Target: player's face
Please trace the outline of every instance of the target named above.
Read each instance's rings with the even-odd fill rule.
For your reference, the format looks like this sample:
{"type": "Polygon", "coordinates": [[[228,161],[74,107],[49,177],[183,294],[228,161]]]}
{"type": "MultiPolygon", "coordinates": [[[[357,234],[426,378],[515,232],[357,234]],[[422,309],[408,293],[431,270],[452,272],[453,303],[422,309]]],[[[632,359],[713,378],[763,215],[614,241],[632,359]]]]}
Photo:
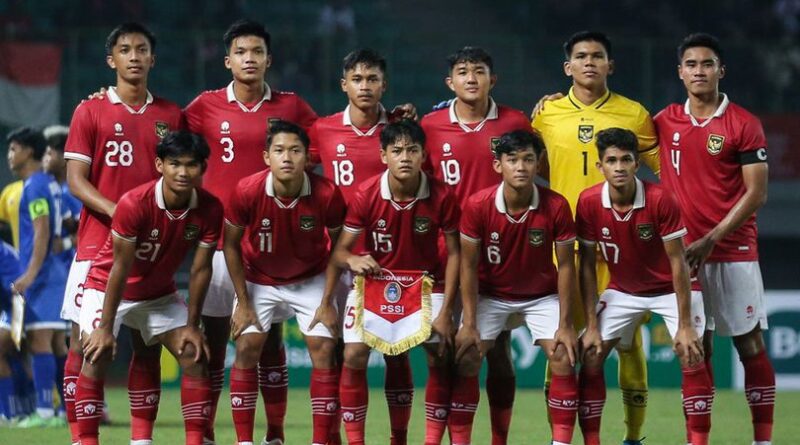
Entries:
{"type": "Polygon", "coordinates": [[[504,183],[515,189],[521,189],[530,186],[533,182],[538,168],[537,157],[531,146],[526,149],[502,154],[500,158],[493,161],[494,170],[502,176],[504,183]]]}
{"type": "Polygon", "coordinates": [[[635,174],[638,169],[639,164],[632,152],[612,146],[606,149],[601,160],[597,162],[597,167],[612,187],[622,187],[635,181],[635,174]]]}
{"type": "Polygon", "coordinates": [[[62,153],[48,146],[44,155],[42,159],[42,164],[44,171],[48,173],[53,174],[63,171],[65,167],[65,161],[62,153]]]}
{"type": "Polygon", "coordinates": [[[344,78],[340,80],[342,89],[347,95],[350,103],[361,109],[368,109],[374,107],[379,103],[386,88],[386,83],[383,72],[377,67],[369,67],[363,64],[357,64],[354,68],[346,72],[344,78]]]}
{"type": "Polygon", "coordinates": [[[273,175],[280,181],[290,181],[303,176],[307,160],[307,150],[298,136],[292,133],[278,133],[273,135],[271,144],[264,153],[264,158],[267,166],[269,166],[273,175]]]}
{"type": "Polygon", "coordinates": [[[155,60],[150,43],[146,36],[138,33],[122,34],[112,49],[112,54],[107,57],[107,63],[111,68],[116,70],[118,76],[130,83],[137,83],[147,78],[150,69],[154,66],[155,60]]]}
{"type": "Polygon", "coordinates": [[[693,95],[699,95],[717,92],[720,79],[724,78],[725,69],[717,56],[712,49],[705,47],[695,47],[687,49],[684,53],[678,68],[678,73],[688,92],[693,95]]]}
{"type": "Polygon", "coordinates": [[[268,68],[271,64],[271,55],[268,54],[266,44],[263,38],[256,36],[246,35],[235,38],[232,42],[228,54],[225,58],[225,65],[232,73],[235,80],[245,84],[250,84],[263,82],[268,68]]]}
{"type": "Polygon", "coordinates": [[[491,90],[496,82],[496,77],[485,63],[462,62],[455,65],[451,71],[451,75],[446,78],[446,84],[455,94],[458,99],[467,103],[473,103],[482,101],[487,99],[491,90]]]}
{"type": "Polygon", "coordinates": [[[9,144],[7,158],[10,170],[13,172],[19,171],[28,159],[28,158],[32,156],[32,150],[22,145],[15,141],[13,141],[9,144]]]}
{"type": "Polygon", "coordinates": [[[389,171],[392,176],[400,182],[416,178],[426,157],[426,153],[423,147],[418,143],[404,137],[397,140],[381,150],[381,154],[382,162],[387,165],[389,171]]]}
{"type": "Polygon", "coordinates": [[[569,60],[564,63],[564,70],[566,75],[572,77],[575,83],[585,88],[592,88],[598,86],[605,85],[609,74],[613,73],[613,61],[609,60],[607,52],[602,43],[594,41],[581,41],[573,45],[572,52],[569,60]]]}
{"type": "Polygon", "coordinates": [[[190,192],[194,188],[200,185],[204,167],[204,163],[189,155],[177,156],[179,157],[156,158],[156,165],[157,171],[164,177],[164,185],[174,193],[180,195],[190,192]]]}

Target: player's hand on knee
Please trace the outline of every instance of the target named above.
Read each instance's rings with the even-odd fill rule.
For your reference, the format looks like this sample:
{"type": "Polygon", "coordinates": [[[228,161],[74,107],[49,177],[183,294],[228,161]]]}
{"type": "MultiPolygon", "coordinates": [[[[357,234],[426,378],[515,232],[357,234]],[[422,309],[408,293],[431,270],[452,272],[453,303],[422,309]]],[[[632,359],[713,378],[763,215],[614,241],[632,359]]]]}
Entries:
{"type": "Polygon", "coordinates": [[[601,335],[598,328],[587,328],[581,337],[579,342],[581,362],[585,361],[587,355],[598,356],[602,355],[603,351],[603,343],[601,335]]]}
{"type": "Polygon", "coordinates": [[[111,354],[112,360],[116,353],[116,341],[110,328],[99,327],[90,334],[83,347],[84,356],[90,363],[94,364],[106,354],[111,354]]]}
{"type": "Polygon", "coordinates": [[[455,337],[456,361],[460,362],[466,353],[470,351],[472,347],[475,347],[481,359],[485,353],[478,329],[474,326],[463,325],[458,331],[455,337]]]}
{"type": "Polygon", "coordinates": [[[188,355],[192,355],[192,360],[196,363],[200,362],[205,357],[210,357],[210,352],[203,333],[198,326],[186,326],[180,331],[178,342],[178,352],[180,356],[188,355]]]}
{"type": "Polygon", "coordinates": [[[262,331],[264,330],[260,323],[253,307],[249,304],[238,304],[231,317],[231,335],[234,340],[238,338],[248,327],[253,326],[262,331]]]}
{"type": "Polygon", "coordinates": [[[693,367],[703,361],[703,350],[702,341],[691,326],[686,326],[679,328],[674,340],[673,349],[679,357],[681,361],[690,367],[693,367]]]}
{"type": "Polygon", "coordinates": [[[556,331],[549,355],[552,356],[557,352],[559,345],[563,346],[568,357],[570,365],[574,367],[576,362],[578,343],[575,331],[571,326],[562,326],[556,331]]]}
{"type": "Polygon", "coordinates": [[[418,118],[418,114],[416,108],[413,104],[409,103],[405,103],[397,106],[393,108],[389,114],[390,121],[394,121],[403,119],[407,119],[416,121],[418,118]]]}
{"type": "Polygon", "coordinates": [[[371,255],[352,255],[347,261],[348,266],[353,273],[360,275],[378,274],[381,271],[381,267],[371,255]]]}
{"type": "Polygon", "coordinates": [[[695,270],[701,266],[710,255],[716,243],[707,235],[691,243],[686,249],[685,254],[688,265],[691,270],[695,270]]]}
{"type": "Polygon", "coordinates": [[[322,323],[328,330],[334,338],[338,337],[338,333],[340,324],[339,315],[335,307],[329,304],[321,304],[317,309],[313,318],[309,326],[309,330],[312,330],[318,323],[322,323]]]}
{"type": "Polygon", "coordinates": [[[557,93],[545,95],[541,97],[534,107],[531,113],[530,118],[532,121],[536,115],[540,113],[544,109],[546,101],[552,101],[560,99],[564,97],[563,93],[557,92],[557,93]]]}
{"type": "Polygon", "coordinates": [[[455,328],[450,311],[443,308],[431,325],[432,334],[438,334],[440,341],[438,347],[438,357],[444,357],[448,349],[453,347],[453,338],[455,335],[455,328]]]}

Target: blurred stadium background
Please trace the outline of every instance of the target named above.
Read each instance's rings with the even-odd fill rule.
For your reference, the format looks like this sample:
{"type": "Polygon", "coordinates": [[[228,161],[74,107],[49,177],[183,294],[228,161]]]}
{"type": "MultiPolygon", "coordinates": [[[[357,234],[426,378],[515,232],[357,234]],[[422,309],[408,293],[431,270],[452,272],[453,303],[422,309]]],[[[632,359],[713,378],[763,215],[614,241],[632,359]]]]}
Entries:
{"type": "MultiPolygon", "coordinates": [[[[452,95],[442,81],[446,74],[445,56],[463,45],[484,46],[493,55],[499,80],[493,95],[498,101],[528,112],[542,94],[567,90],[569,83],[563,74],[561,44],[571,33],[583,29],[599,29],[612,37],[616,71],[610,79],[610,88],[641,102],[654,114],[670,103],[685,101],[685,90],[676,75],[676,47],[681,38],[693,30],[718,34],[726,51],[727,74],[721,86],[733,99],[762,118],[771,151],[769,203],[759,212],[761,265],[769,296],[772,328],[766,335],[781,389],[800,388],[800,277],[797,257],[800,250],[800,94],[800,0],[654,1],[632,0],[601,2],[588,0],[492,1],[388,1],[309,0],[292,2],[187,0],[133,0],[122,2],[94,0],[1,0],[0,5],[0,137],[12,128],[21,125],[69,124],[74,106],[86,95],[114,81],[113,72],[105,65],[104,38],[121,21],[142,21],[158,35],[157,62],[150,79],[150,90],[183,106],[203,90],[224,87],[231,79],[223,64],[222,35],[228,24],[243,16],[264,22],[272,35],[273,64],[267,79],[273,88],[298,92],[322,115],[341,110],[346,101],[339,88],[341,59],[354,48],[364,46],[380,50],[389,61],[386,105],[412,101],[423,115],[432,105],[452,95]]],[[[652,386],[678,387],[678,371],[664,325],[653,322],[646,329],[652,386]]],[[[540,387],[542,360],[528,342],[527,331],[515,331],[514,350],[522,386],[540,387]]],[[[305,385],[310,367],[296,326],[289,324],[286,328],[292,385],[305,385]]],[[[720,342],[715,355],[718,388],[741,386],[736,359],[727,340],[720,342]]],[[[383,362],[375,359],[371,383],[380,386],[383,362]]],[[[416,357],[418,384],[426,378],[421,354],[416,357]]],[[[178,371],[165,362],[165,381],[175,381],[178,371]]],[[[117,378],[124,379],[126,354],[121,350],[117,378]]],[[[0,186],[12,181],[8,168],[0,168],[0,186]]]]}

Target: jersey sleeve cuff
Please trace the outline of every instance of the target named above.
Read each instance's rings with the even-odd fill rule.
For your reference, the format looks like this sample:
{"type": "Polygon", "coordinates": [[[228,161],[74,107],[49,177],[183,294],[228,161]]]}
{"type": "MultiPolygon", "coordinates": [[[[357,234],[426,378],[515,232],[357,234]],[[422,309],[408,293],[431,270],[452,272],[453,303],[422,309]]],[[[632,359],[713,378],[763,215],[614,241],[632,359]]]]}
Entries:
{"type": "Polygon", "coordinates": [[[111,233],[116,237],[118,238],[126,241],[135,243],[137,240],[136,236],[126,236],[112,229],[111,233]]]}
{"type": "Polygon", "coordinates": [[[589,246],[591,247],[596,245],[597,244],[595,240],[591,240],[582,238],[581,237],[577,237],[578,242],[583,245],[589,246]]]}
{"type": "Polygon", "coordinates": [[[80,161],[86,163],[90,165],[92,164],[92,157],[82,154],[74,152],[65,152],[64,154],[64,158],[68,160],[75,160],[80,161]]]}
{"type": "Polygon", "coordinates": [[[226,218],[224,220],[226,224],[230,225],[231,226],[244,229],[245,227],[245,226],[237,224],[226,218]]]}
{"type": "Polygon", "coordinates": [[[662,240],[664,241],[668,241],[683,237],[688,233],[687,229],[686,228],[682,228],[679,230],[666,235],[662,236],[662,240]]]}
{"type": "Polygon", "coordinates": [[[197,243],[199,247],[208,248],[216,248],[217,244],[217,242],[207,242],[201,241],[197,243]]]}
{"type": "Polygon", "coordinates": [[[576,237],[571,237],[571,238],[563,240],[555,240],[555,244],[558,245],[564,245],[571,244],[575,243],[576,239],[576,237]]]}
{"type": "Polygon", "coordinates": [[[343,226],[343,230],[349,233],[355,234],[359,234],[363,232],[365,230],[362,228],[358,228],[346,225],[343,226]]]}
{"type": "Polygon", "coordinates": [[[461,234],[460,232],[460,238],[467,241],[477,244],[480,243],[481,239],[479,238],[472,237],[462,232],[461,234]]]}
{"type": "Polygon", "coordinates": [[[330,227],[326,227],[328,231],[333,232],[338,232],[342,229],[343,225],[338,225],[340,226],[330,227]]]}

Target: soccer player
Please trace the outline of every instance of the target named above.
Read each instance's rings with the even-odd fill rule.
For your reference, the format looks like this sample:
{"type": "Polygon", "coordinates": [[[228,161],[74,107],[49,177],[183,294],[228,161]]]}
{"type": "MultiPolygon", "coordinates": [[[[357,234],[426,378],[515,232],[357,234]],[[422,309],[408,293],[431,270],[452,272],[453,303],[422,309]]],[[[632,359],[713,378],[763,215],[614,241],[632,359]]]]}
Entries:
{"type": "MultiPolygon", "coordinates": [[[[497,185],[501,178],[492,166],[493,160],[492,149],[502,134],[516,130],[530,130],[530,122],[522,112],[496,103],[490,94],[497,80],[492,58],[484,49],[466,46],[448,57],[448,74],[444,82],[455,93],[455,98],[448,107],[428,114],[420,121],[427,137],[426,150],[429,156],[426,169],[433,172],[436,178],[445,182],[455,194],[460,205],[464,204],[471,195],[489,186],[497,185]]],[[[510,424],[516,381],[510,354],[510,334],[505,330],[496,340],[495,347],[488,351],[488,370],[486,387],[490,408],[493,444],[506,444],[510,424]]],[[[440,376],[442,380],[429,381],[428,388],[437,387],[436,391],[428,394],[431,404],[449,407],[450,385],[449,376],[440,376]]],[[[434,416],[427,416],[427,423],[447,422],[434,416]]]]}
{"type": "MultiPolygon", "coordinates": [[[[75,110],[64,152],[67,163],[67,179],[71,192],[84,204],[79,223],[77,252],[69,273],[61,317],[73,323],[70,347],[65,368],[64,391],[73,444],[79,441],[74,405],[74,392],[83,359],[78,326],[83,283],[93,260],[110,233],[111,218],[121,194],[158,176],[153,161],[156,156],[156,144],[170,131],[180,127],[181,111],[177,105],[152,95],[147,88],[148,74],[154,63],[155,39],[150,31],[138,23],[125,23],[115,28],[106,40],[106,62],[116,73],[116,86],[110,87],[103,98],[84,101],[75,110]]],[[[128,387],[131,400],[131,439],[145,444],[152,439],[152,429],[156,416],[160,391],[160,345],[145,349],[140,334],[133,333],[134,354],[130,364],[128,387]]]]}
{"type": "Polygon", "coordinates": [[[24,181],[20,205],[20,263],[25,270],[13,283],[14,289],[26,297],[25,328],[28,346],[31,354],[34,385],[36,392],[36,412],[19,423],[20,427],[56,426],[61,422],[55,415],[52,397],[56,373],[56,363],[53,347],[53,339],[56,330],[64,326],[59,316],[57,304],[63,294],[66,271],[52,252],[54,243],[58,241],[61,228],[61,190],[53,178],[42,171],[41,163],[46,147],[46,142],[41,132],[28,127],[23,127],[13,131],[7,136],[9,165],[14,174],[24,181]]]}
{"type": "Polygon", "coordinates": [[[23,180],[17,180],[6,185],[0,192],[0,221],[9,225],[11,232],[13,245],[17,250],[19,247],[19,200],[22,192],[23,180]]]}
{"type": "MultiPolygon", "coordinates": [[[[380,102],[386,87],[386,60],[378,53],[369,49],[360,49],[350,53],[344,58],[341,86],[348,98],[348,104],[343,111],[317,120],[311,128],[309,135],[311,139],[310,155],[313,161],[321,164],[324,176],[334,181],[341,191],[347,204],[354,199],[361,184],[374,176],[384,172],[386,168],[380,157],[380,134],[394,113],[388,113],[380,102]]],[[[386,363],[385,394],[389,410],[392,434],[390,445],[405,445],[407,441],[407,432],[410,419],[414,389],[408,353],[395,356],[383,355],[386,363]]],[[[354,251],[363,251],[364,239],[359,237],[354,251]]],[[[334,426],[337,435],[340,428],[338,421],[334,426]]],[[[342,443],[333,436],[333,443],[342,443]]],[[[343,299],[337,303],[343,308],[343,299]]]]}
{"type": "Polygon", "coordinates": [[[655,117],[659,137],[666,149],[661,151],[663,184],[675,192],[688,230],[686,255],[690,268],[697,271],[703,290],[707,320],[704,342],[706,365],[713,382],[710,361],[713,333],[731,337],[744,367],[746,397],[751,410],[755,445],[767,445],[771,441],[775,395],[775,373],[764,346],[762,330],[768,328],[762,280],[758,262],[756,212],[766,201],[768,180],[767,143],[760,121],[719,91],[719,84],[725,73],[723,52],[718,40],[707,34],[693,34],[686,37],[678,48],[678,73],[689,96],[684,104],[671,104],[655,117]]]}
{"type": "Polygon", "coordinates": [[[295,315],[309,351],[313,367],[310,386],[313,421],[313,445],[325,445],[328,441],[332,423],[337,420],[338,402],[338,371],[335,360],[336,336],[322,324],[310,325],[320,304],[325,283],[324,273],[330,252],[329,243],[335,242],[344,220],[346,208],[341,193],[332,181],[305,171],[308,158],[308,136],[300,127],[280,120],[272,124],[263,157],[269,169],[242,179],[230,199],[226,215],[224,252],[237,297],[236,309],[232,318],[232,329],[236,344],[236,356],[231,373],[231,406],[239,445],[253,445],[254,418],[258,391],[258,374],[256,368],[276,309],[287,306],[295,315]]]}
{"type": "Polygon", "coordinates": [[[643,317],[650,311],[662,316],[674,341],[674,347],[682,367],[682,396],[692,445],[708,445],[713,395],[709,377],[705,367],[700,339],[705,325],[701,292],[691,290],[688,268],[684,255],[683,237],[688,233],[681,220],[680,211],[671,193],[662,186],[640,180],[634,176],[639,166],[638,154],[639,144],[634,133],[627,129],[609,128],[599,132],[596,137],[598,156],[597,168],[603,175],[606,181],[584,190],[579,197],[576,220],[580,246],[580,276],[586,321],[586,330],[582,337],[583,357],[580,375],[580,423],[586,445],[599,445],[601,416],[605,400],[604,361],[615,344],[632,329],[637,329],[643,317]],[[598,299],[596,256],[597,246],[609,267],[611,281],[598,299]]]}
{"type": "MultiPolygon", "coordinates": [[[[373,274],[383,270],[425,270],[433,276],[432,309],[432,334],[425,344],[430,374],[426,392],[436,391],[440,383],[432,387],[430,382],[440,382],[440,376],[448,374],[451,363],[443,354],[453,332],[452,308],[457,288],[458,260],[457,226],[459,211],[455,198],[445,185],[422,172],[421,168],[426,156],[424,132],[418,124],[409,119],[385,125],[380,137],[382,161],[388,166],[385,172],[364,182],[350,203],[344,229],[337,243],[328,267],[326,288],[318,315],[320,320],[331,329],[338,321],[334,292],[342,270],[346,269],[355,274],[373,274]],[[441,261],[437,241],[443,234],[447,249],[447,260],[441,261]],[[360,235],[365,237],[365,252],[355,252],[354,248],[360,235]]],[[[348,297],[342,326],[345,344],[344,363],[340,384],[341,407],[348,443],[352,445],[363,445],[368,392],[366,370],[370,347],[363,343],[355,328],[355,295],[352,291],[348,297]]],[[[428,422],[425,444],[439,444],[446,425],[440,422],[434,430],[428,422]]],[[[445,406],[439,407],[444,419],[449,400],[449,394],[445,406]]]]}
{"type": "MultiPolygon", "coordinates": [[[[549,179],[551,188],[565,197],[574,213],[579,193],[586,188],[604,181],[602,174],[593,167],[598,160],[593,142],[597,133],[605,128],[618,127],[630,129],[638,136],[640,158],[654,173],[659,174],[658,144],[652,120],[646,109],[638,103],[610,90],[607,82],[615,67],[610,39],[602,33],[583,31],[572,35],[564,44],[565,61],[563,65],[564,73],[573,80],[567,96],[548,102],[534,112],[532,127],[543,137],[546,147],[546,154],[542,164],[542,176],[549,179]]],[[[626,338],[616,346],[619,356],[619,380],[623,398],[626,428],[624,444],[636,445],[641,440],[647,400],[647,370],[640,332],[634,329],[632,341],[626,338]]],[[[598,290],[604,290],[609,280],[608,269],[604,259],[598,256],[598,290]]],[[[582,311],[575,311],[576,325],[579,329],[583,325],[582,311]]],[[[575,305],[581,304],[576,297],[575,305]]]]}
{"type": "Polygon", "coordinates": [[[43,133],[47,142],[47,147],[42,162],[44,171],[54,177],[61,188],[63,209],[62,207],[63,223],[61,236],[63,247],[58,256],[68,270],[76,252],[74,247],[76,238],[77,220],[82,208],[82,203],[71,194],[66,179],[66,161],[64,157],[64,148],[68,133],[68,128],[61,126],[52,126],[44,129],[43,133]]]}
{"type": "MultiPolygon", "coordinates": [[[[231,71],[233,79],[226,88],[202,93],[185,108],[185,115],[188,128],[204,137],[211,150],[207,171],[204,177],[204,186],[227,206],[233,191],[232,183],[262,170],[264,147],[270,124],[278,120],[285,120],[296,124],[307,130],[317,118],[316,114],[302,98],[293,93],[274,90],[264,80],[272,62],[271,37],[262,24],[243,20],[232,24],[223,36],[226,51],[225,66],[231,71]]],[[[203,322],[208,337],[211,354],[209,365],[212,382],[212,413],[206,438],[214,441],[213,420],[224,380],[225,358],[234,298],[234,288],[229,275],[220,243],[214,257],[214,270],[207,300],[203,310],[203,322]]],[[[264,327],[270,331],[259,366],[260,379],[268,425],[264,443],[269,445],[280,444],[284,441],[283,428],[288,388],[288,377],[281,322],[292,315],[279,312],[273,319],[275,327],[264,327]]]]}
{"type": "Polygon", "coordinates": [[[10,334],[11,306],[11,285],[23,272],[16,252],[12,246],[0,240],[0,426],[8,425],[18,414],[16,404],[13,371],[7,355],[14,349],[10,334]]]}
{"type": "Polygon", "coordinates": [[[77,383],[76,408],[82,445],[98,445],[104,377],[116,349],[115,340],[122,323],[140,331],[146,344],[161,343],[176,357],[182,367],[181,400],[188,445],[201,445],[210,409],[210,383],[206,362],[207,348],[200,326],[200,312],[210,279],[212,256],[218,240],[223,211],[221,202],[199,186],[210,150],[201,137],[185,131],[169,132],[158,145],[155,165],[162,178],[138,186],[122,196],[116,206],[110,235],[92,263],[86,279],[80,317],[81,338],[86,359],[77,383]],[[177,292],[174,276],[188,252],[196,248],[190,271],[188,306],[177,292]]]}
{"type": "Polygon", "coordinates": [[[454,383],[450,425],[453,444],[470,444],[473,416],[479,400],[478,374],[481,366],[483,351],[491,349],[494,341],[505,327],[510,316],[517,314],[525,320],[535,344],[542,347],[551,363],[553,381],[548,397],[549,414],[552,421],[552,443],[558,445],[571,443],[577,409],[578,389],[574,371],[577,341],[570,312],[571,298],[575,285],[574,255],[575,228],[568,202],[558,193],[534,184],[539,158],[545,147],[539,136],[521,129],[502,135],[494,150],[493,169],[501,175],[503,182],[480,191],[469,198],[464,206],[460,227],[461,237],[461,292],[463,304],[462,326],[456,336],[458,375],[454,383]],[[555,248],[558,266],[551,259],[555,248]]]}

